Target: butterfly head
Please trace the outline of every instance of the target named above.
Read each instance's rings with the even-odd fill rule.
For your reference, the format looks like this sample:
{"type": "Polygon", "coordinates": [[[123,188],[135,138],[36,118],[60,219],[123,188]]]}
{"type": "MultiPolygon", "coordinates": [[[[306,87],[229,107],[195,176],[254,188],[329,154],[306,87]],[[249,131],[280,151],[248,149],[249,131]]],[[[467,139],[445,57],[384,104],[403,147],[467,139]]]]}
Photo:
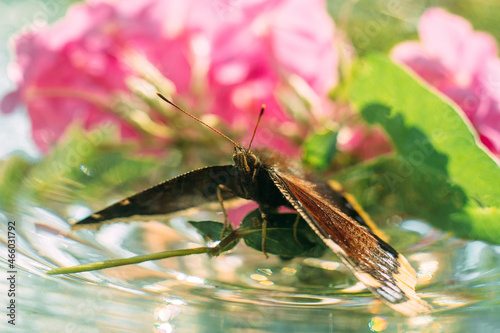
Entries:
{"type": "Polygon", "coordinates": [[[234,150],[233,159],[235,166],[239,168],[242,172],[253,173],[253,170],[258,167],[261,163],[258,157],[250,150],[244,147],[239,146],[235,146],[234,150]]]}

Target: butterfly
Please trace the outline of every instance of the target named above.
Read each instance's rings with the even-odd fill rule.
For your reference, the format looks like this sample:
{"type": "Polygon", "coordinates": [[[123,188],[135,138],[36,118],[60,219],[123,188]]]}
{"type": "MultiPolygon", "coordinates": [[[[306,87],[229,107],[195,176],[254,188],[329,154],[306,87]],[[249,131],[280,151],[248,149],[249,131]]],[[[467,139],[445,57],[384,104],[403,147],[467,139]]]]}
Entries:
{"type": "MultiPolygon", "coordinates": [[[[202,122],[158,93],[160,98],[213,130],[234,144],[233,165],[209,166],[192,171],[173,178],[120,201],[76,223],[73,227],[78,228],[142,216],[163,215],[191,208],[203,202],[215,202],[238,197],[255,201],[258,205],[265,222],[268,210],[283,206],[295,209],[321,239],[343,262],[366,287],[381,300],[396,311],[409,316],[414,316],[430,312],[432,307],[415,293],[415,287],[417,280],[416,272],[405,258],[376,234],[368,218],[349,197],[328,183],[317,179],[311,174],[303,171],[299,164],[280,154],[268,149],[251,149],[251,142],[247,149],[241,146],[217,130],[202,122]]],[[[254,132],[254,136],[264,110],[263,106],[254,132]]]]}

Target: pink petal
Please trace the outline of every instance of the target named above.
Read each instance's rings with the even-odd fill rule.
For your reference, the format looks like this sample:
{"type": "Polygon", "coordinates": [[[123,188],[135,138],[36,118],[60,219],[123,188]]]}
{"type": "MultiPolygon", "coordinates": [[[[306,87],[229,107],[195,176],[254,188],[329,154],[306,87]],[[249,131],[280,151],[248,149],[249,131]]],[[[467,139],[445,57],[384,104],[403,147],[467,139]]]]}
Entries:
{"type": "Polygon", "coordinates": [[[20,95],[19,91],[14,91],[4,96],[0,104],[0,110],[4,113],[9,113],[13,112],[17,105],[19,105],[21,101],[20,95]]]}
{"type": "Polygon", "coordinates": [[[458,86],[453,83],[449,83],[449,82],[439,87],[440,91],[449,97],[460,106],[460,107],[464,112],[471,121],[477,111],[481,101],[478,95],[471,89],[458,86]]]}
{"type": "Polygon", "coordinates": [[[441,81],[445,80],[448,74],[445,68],[437,61],[429,56],[425,49],[423,47],[420,42],[412,41],[401,43],[394,47],[391,53],[391,58],[398,62],[402,63],[408,66],[420,76],[428,82],[434,85],[439,85],[441,81]]]}
{"type": "Polygon", "coordinates": [[[336,69],[338,65],[338,58],[332,44],[334,37],[334,27],[331,20],[325,10],[323,1],[309,1],[308,6],[304,6],[302,0],[285,1],[276,10],[276,14],[272,16],[272,30],[271,41],[273,50],[279,63],[290,72],[298,74],[308,82],[314,90],[320,94],[326,93],[336,84],[338,79],[336,69]]]}
{"type": "Polygon", "coordinates": [[[426,11],[422,16],[419,25],[419,35],[423,45],[431,57],[439,59],[444,66],[450,70],[454,70],[460,66],[460,56],[464,50],[463,43],[469,39],[473,33],[472,27],[468,21],[458,16],[451,14],[446,11],[439,8],[433,8],[426,11]]]}
{"type": "Polygon", "coordinates": [[[422,17],[419,26],[419,33],[423,46],[430,57],[441,63],[453,76],[458,85],[466,86],[471,83],[475,75],[489,58],[496,57],[497,51],[496,42],[493,37],[487,34],[479,32],[474,32],[472,27],[469,22],[458,16],[449,13],[441,9],[435,8],[426,11],[422,17]]]}
{"type": "Polygon", "coordinates": [[[484,93],[487,94],[497,102],[500,103],[500,60],[497,56],[497,58],[493,58],[488,60],[485,65],[480,75],[480,83],[485,89],[484,93]]]}
{"type": "Polygon", "coordinates": [[[227,211],[228,217],[228,219],[231,223],[233,227],[238,227],[241,223],[244,217],[250,212],[258,208],[258,204],[254,202],[249,202],[241,206],[236,208],[230,209],[227,211]]]}
{"type": "Polygon", "coordinates": [[[482,118],[480,123],[477,125],[477,129],[481,136],[483,143],[493,152],[500,156],[500,105],[495,105],[497,106],[491,108],[487,115],[482,118]]]}
{"type": "Polygon", "coordinates": [[[497,57],[497,45],[495,40],[491,35],[480,32],[472,33],[469,39],[464,41],[463,49],[460,55],[460,62],[455,71],[455,80],[459,85],[466,86],[472,83],[474,78],[482,69],[488,60],[497,57]]]}

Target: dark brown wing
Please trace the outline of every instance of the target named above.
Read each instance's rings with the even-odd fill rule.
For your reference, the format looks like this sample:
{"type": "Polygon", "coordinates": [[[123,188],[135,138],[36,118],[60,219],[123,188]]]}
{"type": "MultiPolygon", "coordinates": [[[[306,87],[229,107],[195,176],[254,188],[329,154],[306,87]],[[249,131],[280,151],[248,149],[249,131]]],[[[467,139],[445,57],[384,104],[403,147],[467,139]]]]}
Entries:
{"type": "Polygon", "coordinates": [[[323,240],[343,261],[353,272],[356,277],[371,291],[392,308],[406,315],[413,316],[430,311],[431,307],[415,294],[416,273],[406,259],[389,245],[374,234],[366,224],[356,220],[337,205],[333,200],[338,194],[325,183],[307,181],[287,173],[283,173],[271,168],[268,172],[280,191],[323,240]]]}
{"type": "MultiPolygon", "coordinates": [[[[110,222],[117,219],[129,218],[133,216],[163,215],[193,207],[209,202],[217,201],[217,189],[218,185],[223,185],[229,188],[234,188],[235,176],[235,168],[231,165],[226,165],[222,166],[212,166],[199,169],[186,173],[171,179],[136,194],[93,214],[73,225],[73,229],[82,227],[97,226],[104,222],[110,222]]],[[[229,199],[235,196],[227,191],[222,191],[223,199],[229,199]]]]}

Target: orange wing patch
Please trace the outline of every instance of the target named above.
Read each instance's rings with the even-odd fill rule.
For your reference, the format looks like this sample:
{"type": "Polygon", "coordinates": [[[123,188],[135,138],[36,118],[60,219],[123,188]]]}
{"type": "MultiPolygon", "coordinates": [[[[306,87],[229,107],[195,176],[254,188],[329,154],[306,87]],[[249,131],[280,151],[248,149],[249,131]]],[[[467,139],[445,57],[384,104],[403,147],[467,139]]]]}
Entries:
{"type": "Polygon", "coordinates": [[[371,231],[370,227],[363,220],[361,224],[342,211],[335,203],[330,200],[335,195],[332,188],[325,183],[306,181],[295,176],[270,169],[269,174],[281,192],[312,228],[323,240],[343,261],[363,284],[383,301],[397,311],[409,316],[414,316],[428,312],[432,309],[430,305],[416,295],[415,288],[417,277],[414,270],[405,258],[371,231]]]}

